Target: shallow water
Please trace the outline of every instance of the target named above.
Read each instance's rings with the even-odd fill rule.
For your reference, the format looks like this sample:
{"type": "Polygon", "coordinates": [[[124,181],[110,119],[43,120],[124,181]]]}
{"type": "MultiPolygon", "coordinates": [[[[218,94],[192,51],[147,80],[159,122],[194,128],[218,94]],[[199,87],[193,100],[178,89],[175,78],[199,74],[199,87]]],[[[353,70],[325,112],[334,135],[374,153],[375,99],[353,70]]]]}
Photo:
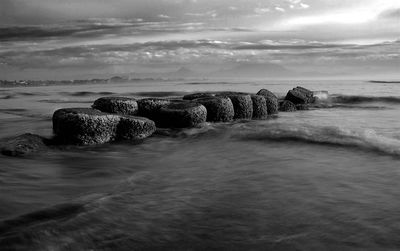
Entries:
{"type": "MultiPolygon", "coordinates": [[[[300,84],[313,90],[327,90],[331,95],[331,100],[321,104],[321,108],[293,113],[280,113],[277,118],[265,120],[204,125],[200,128],[164,132],[137,143],[126,142],[87,147],[67,147],[50,151],[36,156],[21,158],[0,157],[0,249],[41,250],[166,250],[204,250],[208,249],[249,250],[394,250],[400,249],[400,203],[398,199],[400,195],[400,121],[398,117],[400,106],[400,85],[371,83],[360,81],[311,81],[300,84]]],[[[162,83],[144,82],[114,85],[26,87],[0,89],[1,109],[0,137],[4,138],[26,132],[51,136],[51,115],[54,110],[61,107],[90,106],[90,102],[103,95],[164,96],[178,96],[191,91],[231,90],[255,92],[264,87],[280,95],[298,84],[291,81],[272,82],[228,82],[224,84],[169,82],[162,83]]]]}

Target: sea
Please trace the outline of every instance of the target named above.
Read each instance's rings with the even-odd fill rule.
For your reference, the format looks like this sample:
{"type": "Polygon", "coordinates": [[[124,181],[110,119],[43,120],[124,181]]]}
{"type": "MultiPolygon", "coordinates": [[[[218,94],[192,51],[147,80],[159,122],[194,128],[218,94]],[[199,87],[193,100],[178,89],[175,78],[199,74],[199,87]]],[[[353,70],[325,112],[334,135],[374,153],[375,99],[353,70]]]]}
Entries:
{"type": "Polygon", "coordinates": [[[0,139],[4,140],[28,132],[48,137],[53,135],[51,117],[56,109],[70,107],[90,107],[94,100],[102,96],[151,97],[175,98],[192,92],[213,91],[235,91],[255,93],[264,88],[281,97],[294,87],[301,86],[314,91],[319,98],[318,104],[309,110],[286,113],[282,112],[265,120],[237,121],[226,123],[206,123],[197,128],[174,130],[161,130],[149,138],[139,142],[117,142],[94,146],[63,146],[24,157],[0,156],[0,250],[319,250],[400,250],[400,83],[371,83],[365,80],[314,80],[310,81],[272,80],[180,81],[133,81],[124,83],[11,87],[0,87],[0,139]]]}

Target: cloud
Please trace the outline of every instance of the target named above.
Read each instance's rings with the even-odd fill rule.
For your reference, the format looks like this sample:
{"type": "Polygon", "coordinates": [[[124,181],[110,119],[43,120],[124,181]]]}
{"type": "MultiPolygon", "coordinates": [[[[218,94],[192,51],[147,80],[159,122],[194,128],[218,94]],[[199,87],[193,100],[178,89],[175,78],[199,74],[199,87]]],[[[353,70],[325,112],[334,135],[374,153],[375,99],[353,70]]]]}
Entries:
{"type": "Polygon", "coordinates": [[[400,8],[396,8],[398,9],[392,9],[384,11],[382,13],[381,12],[379,16],[380,18],[389,19],[395,19],[399,20],[400,18],[400,8]]]}

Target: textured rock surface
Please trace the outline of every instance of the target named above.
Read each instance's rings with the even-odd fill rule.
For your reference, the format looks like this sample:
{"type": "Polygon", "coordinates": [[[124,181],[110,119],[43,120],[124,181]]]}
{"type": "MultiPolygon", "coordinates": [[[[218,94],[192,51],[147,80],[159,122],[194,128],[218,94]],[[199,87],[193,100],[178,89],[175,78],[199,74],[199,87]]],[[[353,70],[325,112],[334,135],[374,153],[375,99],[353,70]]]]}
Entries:
{"type": "Polygon", "coordinates": [[[253,119],[265,119],[268,115],[268,110],[265,98],[263,97],[265,96],[257,95],[251,95],[252,102],[253,106],[253,119]]]}
{"type": "Polygon", "coordinates": [[[301,87],[296,87],[289,91],[286,96],[285,99],[290,101],[296,105],[299,104],[306,104],[313,103],[315,100],[313,94],[313,92],[305,88],[301,87]]]}
{"type": "Polygon", "coordinates": [[[3,144],[2,143],[1,152],[2,154],[10,156],[22,156],[41,151],[46,150],[47,147],[45,143],[46,139],[40,136],[34,134],[26,133],[10,139],[8,140],[3,144]]]}
{"type": "Polygon", "coordinates": [[[122,97],[103,97],[98,99],[97,99],[92,106],[95,109],[108,113],[114,113],[130,115],[136,115],[138,111],[138,105],[136,100],[132,98],[122,97]]]}
{"type": "Polygon", "coordinates": [[[155,122],[146,118],[133,116],[122,116],[117,126],[116,135],[116,139],[121,140],[128,140],[143,139],[151,135],[156,131],[156,127],[155,122]]]}
{"type": "Polygon", "coordinates": [[[251,119],[253,115],[253,107],[252,100],[250,95],[245,93],[227,92],[222,92],[217,94],[217,96],[222,97],[227,97],[231,99],[234,109],[234,119],[251,119]]]}
{"type": "Polygon", "coordinates": [[[280,104],[279,111],[286,112],[293,112],[297,110],[296,107],[296,105],[292,103],[293,102],[287,100],[283,100],[280,104]]]}
{"type": "Polygon", "coordinates": [[[192,100],[202,98],[208,97],[212,97],[216,95],[212,93],[192,93],[194,94],[190,94],[183,96],[183,100],[192,100]]]}
{"type": "Polygon", "coordinates": [[[264,96],[264,98],[265,98],[268,111],[268,115],[270,115],[278,113],[279,108],[278,99],[275,94],[274,94],[268,90],[264,89],[262,89],[256,94],[259,95],[264,96]]]}
{"type": "Polygon", "coordinates": [[[202,105],[198,103],[194,102],[172,102],[164,106],[159,110],[159,119],[161,127],[178,128],[182,128],[193,127],[205,122],[207,117],[207,112],[206,108],[202,105]]]}
{"type": "Polygon", "coordinates": [[[205,97],[197,99],[193,101],[200,103],[206,107],[207,111],[207,121],[214,122],[227,122],[232,120],[234,116],[234,108],[231,100],[227,97],[205,97]]]}
{"type": "Polygon", "coordinates": [[[69,108],[57,110],[53,115],[53,129],[58,143],[67,144],[88,145],[105,143],[110,141],[124,139],[122,140],[142,139],[151,135],[156,130],[154,122],[148,119],[140,117],[117,114],[108,114],[94,109],[86,108],[69,108]]]}
{"type": "Polygon", "coordinates": [[[90,108],[67,108],[65,109],[60,109],[54,112],[53,117],[53,130],[56,135],[57,141],[64,144],[70,144],[87,145],[104,143],[115,139],[117,126],[121,117],[114,114],[109,114],[90,108]]]}
{"type": "Polygon", "coordinates": [[[145,98],[147,99],[142,99],[137,101],[138,103],[138,115],[141,116],[148,118],[155,121],[157,125],[158,124],[159,112],[160,108],[170,103],[171,103],[171,101],[166,99],[154,98],[145,98]]]}

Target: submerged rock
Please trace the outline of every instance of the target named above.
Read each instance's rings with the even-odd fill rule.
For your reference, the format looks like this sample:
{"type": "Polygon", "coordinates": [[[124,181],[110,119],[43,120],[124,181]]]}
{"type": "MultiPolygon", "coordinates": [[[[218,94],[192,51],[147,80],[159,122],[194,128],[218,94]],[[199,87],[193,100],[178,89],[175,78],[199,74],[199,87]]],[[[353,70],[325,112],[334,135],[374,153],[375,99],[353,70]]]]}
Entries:
{"type": "Polygon", "coordinates": [[[8,140],[3,144],[2,145],[1,149],[1,153],[8,156],[22,156],[37,152],[42,151],[47,149],[46,142],[47,140],[41,136],[29,133],[25,133],[14,138],[12,138],[8,140]]]}
{"type": "Polygon", "coordinates": [[[178,102],[172,101],[172,102],[160,108],[158,112],[159,120],[161,127],[175,128],[183,128],[194,127],[200,124],[205,122],[207,118],[207,110],[202,104],[195,102],[178,102]]]}
{"type": "Polygon", "coordinates": [[[296,104],[296,109],[299,110],[309,110],[310,108],[311,107],[307,104],[298,104],[297,106],[296,104]]]}
{"type": "Polygon", "coordinates": [[[246,93],[232,92],[222,92],[217,94],[217,96],[222,97],[227,97],[231,99],[234,109],[234,119],[251,119],[253,115],[253,107],[252,100],[250,95],[246,93]]]}
{"type": "Polygon", "coordinates": [[[92,106],[95,109],[108,113],[113,113],[131,115],[136,115],[138,112],[138,105],[136,100],[132,98],[122,97],[100,97],[102,98],[97,99],[92,106]]]}
{"type": "Polygon", "coordinates": [[[122,139],[141,139],[150,136],[155,130],[155,125],[153,121],[145,118],[126,115],[110,114],[101,112],[101,111],[89,108],[67,108],[57,110],[53,115],[53,130],[56,136],[57,142],[63,144],[87,145],[107,143],[106,142],[122,139]]]}
{"type": "Polygon", "coordinates": [[[207,121],[214,122],[227,122],[233,120],[234,114],[234,108],[232,102],[229,98],[225,97],[217,97],[211,96],[213,97],[205,97],[193,100],[205,106],[207,110],[207,121]]]}
{"type": "Polygon", "coordinates": [[[212,93],[192,93],[194,94],[190,94],[183,96],[183,100],[192,100],[201,98],[212,97],[216,95],[212,93]]]}
{"type": "Polygon", "coordinates": [[[265,96],[257,95],[251,95],[252,102],[253,106],[253,119],[263,119],[267,117],[268,115],[268,110],[265,98],[263,97],[265,96]]]}
{"type": "Polygon", "coordinates": [[[264,99],[265,97],[268,113],[268,115],[277,114],[279,109],[278,99],[277,96],[268,90],[264,89],[262,89],[256,94],[259,95],[264,96],[264,99]]]}
{"type": "Polygon", "coordinates": [[[293,102],[287,100],[283,100],[280,104],[279,111],[286,112],[293,112],[297,110],[296,105],[292,103],[293,102]]]}
{"type": "Polygon", "coordinates": [[[296,105],[299,104],[306,104],[313,103],[315,100],[313,94],[313,92],[305,88],[301,87],[296,87],[289,91],[286,96],[285,99],[290,101],[296,105]]]}

